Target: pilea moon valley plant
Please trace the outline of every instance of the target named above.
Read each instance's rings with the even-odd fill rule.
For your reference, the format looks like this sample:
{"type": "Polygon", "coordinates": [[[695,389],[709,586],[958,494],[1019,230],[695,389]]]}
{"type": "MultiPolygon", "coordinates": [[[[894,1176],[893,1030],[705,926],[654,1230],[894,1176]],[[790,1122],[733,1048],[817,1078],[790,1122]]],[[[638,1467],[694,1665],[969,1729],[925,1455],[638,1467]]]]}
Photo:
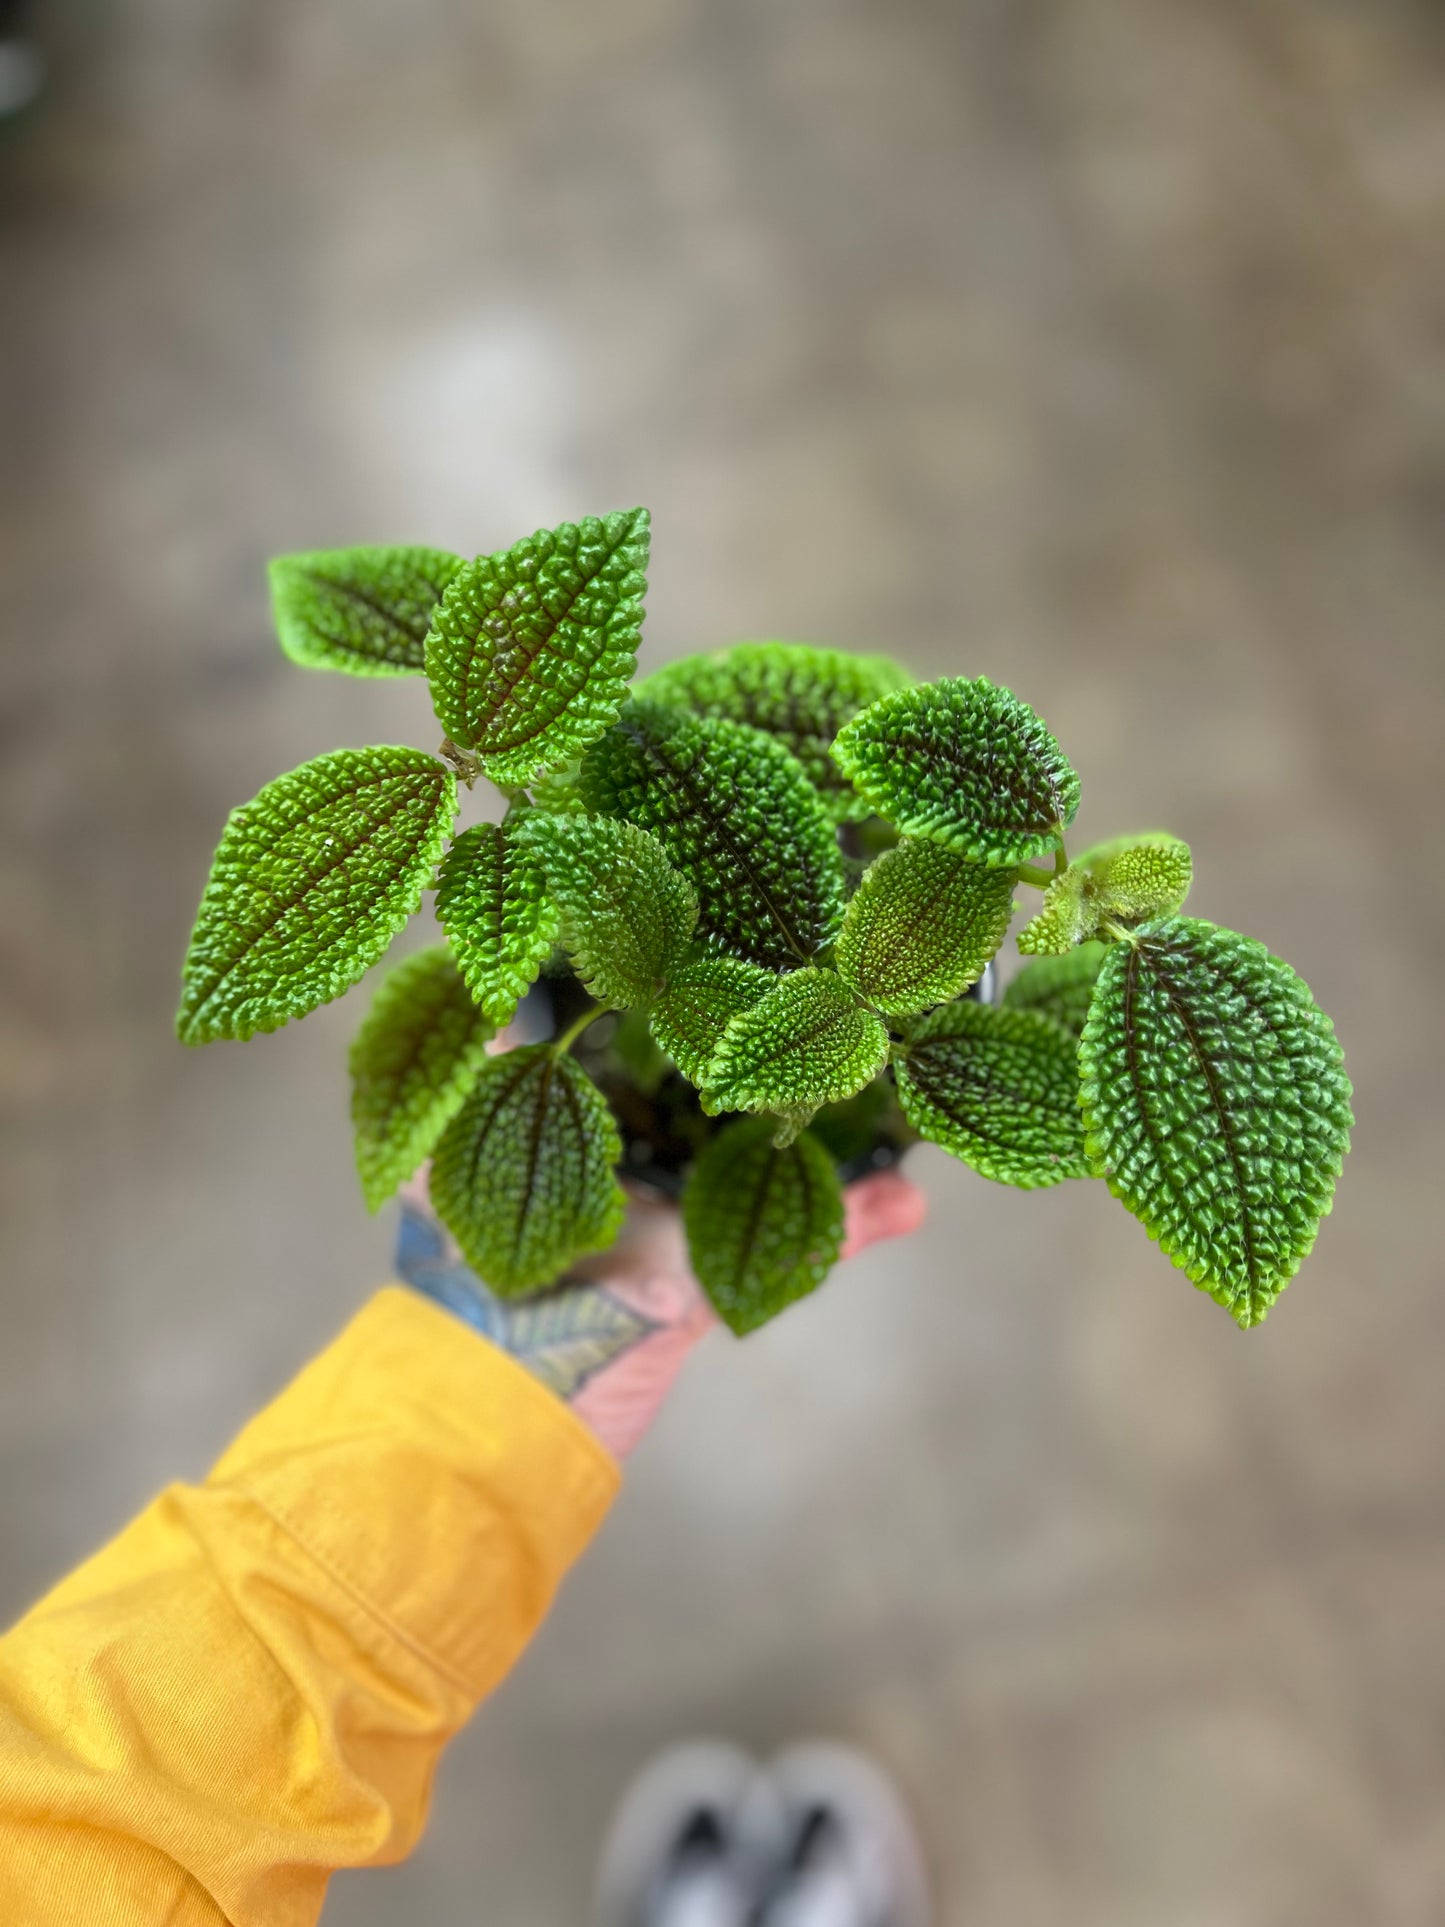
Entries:
{"type": "Polygon", "coordinates": [[[268,1032],[341,995],[375,964],[433,887],[439,938],[385,976],[352,1046],[353,1114],[361,1187],[374,1210],[429,1156],[433,1204],[470,1263],[499,1294],[539,1292],[617,1235],[625,1205],[619,1171],[679,1194],[694,1267],[723,1320],[745,1333],[818,1285],[840,1251],[844,1177],[924,1137],[987,1179],[1028,1190],[1098,1176],[1182,1270],[1247,1327],[1260,1322],[1310,1249],[1348,1148],[1349,1089],[1333,1027],[1298,976],[1258,942],[1181,912],[1192,881],[1188,846],[1162,831],[1121,837],[1069,858],[1065,838],[1080,801],[1080,779],[1040,716],[984,677],[917,684],[886,658],[755,642],[667,665],[630,691],[643,612],[650,518],[640,509],[560,526],[473,561],[423,547],[357,548],[280,557],[270,571],[279,642],[297,664],[370,677],[425,676],[446,736],[436,756],[406,745],[333,750],[276,779],[229,818],[203,897],[185,968],[178,1033],[187,1044],[268,1032]],[[1027,958],[997,1002],[978,995],[1024,887],[1043,893],[1017,944],[1027,958]],[[453,833],[459,791],[485,774],[502,794],[505,817],[453,833]],[[526,1042],[490,1048],[530,991],[526,1042]]]}

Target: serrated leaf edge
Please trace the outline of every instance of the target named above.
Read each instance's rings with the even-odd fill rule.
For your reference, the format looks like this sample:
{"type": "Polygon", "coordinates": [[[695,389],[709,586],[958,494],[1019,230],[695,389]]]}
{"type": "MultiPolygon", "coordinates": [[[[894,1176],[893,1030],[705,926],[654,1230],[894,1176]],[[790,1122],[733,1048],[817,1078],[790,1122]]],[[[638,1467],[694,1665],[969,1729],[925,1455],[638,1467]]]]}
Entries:
{"type": "MultiPolygon", "coordinates": [[[[222,986],[242,964],[259,939],[299,905],[300,897],[287,901],[249,939],[246,949],[217,974],[193,1009],[187,1010],[189,999],[184,993],[175,1031],[182,1044],[195,1045],[213,1041],[248,1041],[253,1035],[270,1033],[343,996],[379,959],[388,944],[419,907],[423,893],[430,884],[457,807],[456,781],[449,770],[433,759],[423,759],[440,773],[434,819],[414,858],[414,886],[405,909],[391,916],[389,933],[374,955],[350,959],[333,973],[329,990],[303,1011],[268,1012],[255,1022],[246,1021],[233,1030],[201,1032],[201,1017],[222,986]]],[[[275,778],[246,803],[230,812],[208,875],[183,968],[183,986],[187,979],[194,942],[214,879],[214,862],[231,830],[243,813],[253,807],[269,786],[308,767],[304,764],[275,778]]],[[[380,824],[370,824],[369,833],[348,846],[308,881],[313,885],[332,872],[369,842],[378,829],[387,827],[404,805],[400,803],[380,824]]],[[[408,756],[423,757],[409,746],[378,745],[371,748],[378,753],[402,748],[408,756]]],[[[314,815],[342,800],[334,795],[320,805],[314,815]]],[[[305,816],[289,827],[289,834],[309,820],[305,816]]],[[[366,750],[328,754],[370,754],[366,750]]]]}
{"type": "MultiPolygon", "coordinates": [[[[1145,1230],[1149,1238],[1196,1287],[1229,1312],[1245,1331],[1263,1323],[1274,1303],[1296,1275],[1312,1251],[1325,1218],[1333,1211],[1334,1192],[1350,1147],[1349,1129],[1330,1168],[1331,1189],[1309,1236],[1284,1270],[1277,1274],[1278,1281],[1272,1296],[1262,1304],[1253,1303],[1253,1294],[1263,1286],[1251,1275],[1250,1302],[1245,1306],[1246,1316],[1240,1317],[1239,1293],[1232,1293],[1210,1274],[1209,1268],[1180,1250],[1167,1227],[1154,1221],[1132,1203],[1107,1165],[1102,1122],[1097,1109],[1099,1082],[1097,1069],[1090,1061],[1090,1054],[1098,1041],[1097,1029],[1102,1019],[1095,1016],[1098,1008],[1097,995],[1079,1040],[1080,1098],[1085,1130],[1085,1147],[1096,1176],[1101,1177],[1112,1194],[1145,1230]]],[[[1192,1028],[1181,1016],[1181,1020],[1205,1077],[1229,1152],[1243,1222],[1249,1221],[1238,1150],[1218,1100],[1213,1074],[1198,1048],[1192,1028]]],[[[1148,923],[1122,941],[1120,947],[1136,954],[1154,931],[1148,923]]],[[[1261,941],[1230,931],[1232,935],[1273,961],[1279,962],[1261,941]]],[[[1309,992],[1311,1005],[1323,1020],[1331,1036],[1336,1035],[1333,1021],[1309,992]]],[[[1147,1119],[1151,1140],[1159,1142],[1147,1107],[1139,1100],[1139,1111],[1147,1119]]],[[[1202,922],[1206,920],[1168,917],[1156,921],[1202,922]]],[[[1251,1252],[1251,1273],[1253,1241],[1246,1231],[1246,1246],[1251,1252]]],[[[1280,1054],[1288,1064],[1287,1053],[1280,1054]]],[[[1210,924],[1211,929],[1225,928],[1210,924]]]]}

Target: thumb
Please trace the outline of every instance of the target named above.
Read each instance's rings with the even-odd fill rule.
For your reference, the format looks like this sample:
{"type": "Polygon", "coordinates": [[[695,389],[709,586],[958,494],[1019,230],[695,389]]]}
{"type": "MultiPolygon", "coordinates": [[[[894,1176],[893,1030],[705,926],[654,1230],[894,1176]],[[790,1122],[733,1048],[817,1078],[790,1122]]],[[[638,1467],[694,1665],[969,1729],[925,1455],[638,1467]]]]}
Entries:
{"type": "Polygon", "coordinates": [[[910,1234],[921,1226],[926,1215],[927,1200],[919,1188],[896,1172],[882,1172],[865,1178],[849,1186],[845,1193],[845,1238],[841,1254],[843,1258],[855,1256],[877,1242],[910,1234]]]}

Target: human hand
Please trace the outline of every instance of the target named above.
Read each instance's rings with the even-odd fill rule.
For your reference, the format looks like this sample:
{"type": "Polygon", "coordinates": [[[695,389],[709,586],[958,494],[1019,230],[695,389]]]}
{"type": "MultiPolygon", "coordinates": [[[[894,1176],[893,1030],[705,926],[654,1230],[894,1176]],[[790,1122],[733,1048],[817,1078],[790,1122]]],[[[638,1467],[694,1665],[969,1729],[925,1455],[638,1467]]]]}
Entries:
{"type": "MultiPolygon", "coordinates": [[[[689,1268],[680,1214],[673,1204],[634,1192],[621,1236],[614,1246],[581,1262],[556,1286],[529,1299],[500,1299],[468,1265],[430,1205],[425,1167],[401,1190],[402,1220],[397,1256],[397,1272],[404,1281],[446,1306],[493,1343],[509,1352],[569,1404],[615,1456],[626,1456],[648,1429],[690,1349],[717,1320],[689,1268]]],[[[861,1179],[845,1190],[845,1259],[875,1243],[911,1232],[921,1224],[926,1208],[922,1192],[897,1172],[881,1172],[861,1179]]]]}

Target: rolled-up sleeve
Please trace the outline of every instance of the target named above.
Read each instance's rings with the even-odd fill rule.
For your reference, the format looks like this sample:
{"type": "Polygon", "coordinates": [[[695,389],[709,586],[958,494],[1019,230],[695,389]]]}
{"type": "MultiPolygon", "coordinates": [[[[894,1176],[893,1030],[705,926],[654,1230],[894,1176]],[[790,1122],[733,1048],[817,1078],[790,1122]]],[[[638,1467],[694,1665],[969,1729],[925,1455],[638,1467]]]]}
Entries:
{"type": "Polygon", "coordinates": [[[331,1871],[398,1861],[420,1836],[439,1751],[514,1662],[606,1511],[618,1483],[617,1467],[571,1411],[512,1360],[418,1294],[389,1287],[235,1440],[203,1485],[171,1487],[110,1544],[53,1590],[0,1643],[0,1919],[9,1927],[217,1927],[301,1927],[317,1919],[331,1871]]]}

